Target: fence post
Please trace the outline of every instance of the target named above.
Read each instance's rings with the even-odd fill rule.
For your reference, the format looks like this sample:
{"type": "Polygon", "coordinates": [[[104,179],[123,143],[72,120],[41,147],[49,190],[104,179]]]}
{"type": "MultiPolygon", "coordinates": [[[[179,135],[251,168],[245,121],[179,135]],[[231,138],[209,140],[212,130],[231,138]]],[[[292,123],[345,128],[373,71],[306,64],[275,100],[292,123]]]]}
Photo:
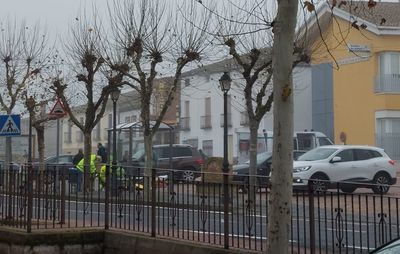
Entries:
{"type": "Polygon", "coordinates": [[[32,164],[30,161],[28,165],[27,178],[27,189],[28,193],[27,208],[27,233],[31,233],[32,222],[33,208],[33,189],[32,168],[32,164]]]}
{"type": "Polygon", "coordinates": [[[66,204],[65,206],[66,200],[66,185],[65,168],[63,167],[61,167],[61,172],[59,169],[58,171],[61,175],[61,193],[60,191],[61,199],[61,204],[60,225],[65,224],[65,212],[66,204]]]}
{"type": "Polygon", "coordinates": [[[229,181],[228,177],[229,177],[228,173],[224,172],[223,175],[223,185],[224,205],[224,217],[223,215],[224,221],[224,247],[225,249],[229,249],[229,200],[230,202],[229,193],[229,188],[228,181],[229,181]]]}
{"type": "Polygon", "coordinates": [[[310,254],[315,254],[315,225],[314,206],[314,191],[312,186],[310,184],[308,190],[309,203],[309,207],[310,233],[310,254]]]}
{"type": "Polygon", "coordinates": [[[156,236],[156,185],[155,168],[152,168],[151,177],[151,236],[154,237],[156,236]]]}
{"type": "Polygon", "coordinates": [[[13,213],[12,215],[13,209],[13,198],[15,193],[13,193],[13,187],[15,184],[15,177],[13,169],[11,163],[8,168],[8,207],[8,212],[7,219],[11,222],[13,218],[13,213]]]}
{"type": "Polygon", "coordinates": [[[108,165],[106,165],[105,180],[105,230],[108,230],[109,228],[109,205],[110,199],[109,201],[110,189],[110,166],[108,165]]]}

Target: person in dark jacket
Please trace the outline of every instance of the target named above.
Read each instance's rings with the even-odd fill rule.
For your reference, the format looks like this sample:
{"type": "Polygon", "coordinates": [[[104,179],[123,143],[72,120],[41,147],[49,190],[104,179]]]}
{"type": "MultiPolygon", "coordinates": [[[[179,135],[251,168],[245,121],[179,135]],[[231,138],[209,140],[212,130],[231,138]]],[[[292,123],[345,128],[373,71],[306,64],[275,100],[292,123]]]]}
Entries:
{"type": "Polygon", "coordinates": [[[73,157],[73,163],[75,167],[81,160],[84,156],[83,154],[83,150],[81,149],[79,149],[77,154],[73,157]]]}
{"type": "Polygon", "coordinates": [[[107,153],[105,147],[101,144],[103,143],[98,143],[98,150],[97,155],[101,157],[101,163],[107,163],[107,153]]]}

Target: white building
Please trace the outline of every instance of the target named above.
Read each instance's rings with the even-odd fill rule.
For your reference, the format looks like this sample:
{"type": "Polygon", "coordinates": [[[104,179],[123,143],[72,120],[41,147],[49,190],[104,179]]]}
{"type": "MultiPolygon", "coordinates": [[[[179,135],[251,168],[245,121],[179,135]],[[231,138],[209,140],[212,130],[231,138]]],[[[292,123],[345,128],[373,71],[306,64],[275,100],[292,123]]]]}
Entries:
{"type": "MultiPolygon", "coordinates": [[[[247,116],[243,91],[244,87],[244,81],[241,75],[238,71],[224,68],[221,63],[217,63],[185,73],[182,84],[180,108],[180,138],[181,142],[190,144],[203,150],[206,155],[221,157],[223,156],[223,95],[218,82],[224,71],[230,71],[230,75],[232,79],[232,86],[228,96],[228,156],[231,163],[237,161],[242,162],[248,158],[249,138],[248,118],[247,116]]],[[[300,131],[312,129],[312,100],[311,77],[311,68],[307,66],[295,67],[294,73],[294,129],[300,131]]],[[[259,132],[259,142],[258,147],[261,152],[266,149],[264,138],[263,131],[272,131],[273,127],[273,115],[271,110],[264,117],[260,125],[259,132]]]]}

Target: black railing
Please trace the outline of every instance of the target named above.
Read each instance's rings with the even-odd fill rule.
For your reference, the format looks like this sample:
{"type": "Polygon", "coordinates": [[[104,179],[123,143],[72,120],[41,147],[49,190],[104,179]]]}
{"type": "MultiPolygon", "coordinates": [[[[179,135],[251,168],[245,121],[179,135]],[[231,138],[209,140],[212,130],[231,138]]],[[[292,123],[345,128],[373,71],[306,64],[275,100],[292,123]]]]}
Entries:
{"type": "MultiPolygon", "coordinates": [[[[206,173],[195,172],[197,179],[192,182],[185,182],[182,178],[183,172],[179,170],[154,169],[147,172],[142,168],[134,167],[119,167],[114,173],[107,167],[99,167],[86,184],[80,171],[72,167],[58,167],[48,164],[43,172],[33,168],[30,172],[26,166],[0,171],[0,225],[28,230],[93,227],[119,229],[144,233],[155,237],[160,236],[220,246],[224,245],[224,223],[229,223],[228,239],[230,248],[264,252],[266,248],[269,192],[264,177],[258,177],[259,186],[247,186],[245,179],[241,182],[229,182],[229,221],[224,221],[224,209],[223,187],[220,176],[205,177],[206,173]],[[253,200],[249,200],[249,194],[252,188],[256,194],[253,200]]],[[[392,185],[389,194],[375,195],[364,185],[354,193],[343,193],[343,183],[335,183],[333,189],[323,193],[315,193],[308,190],[294,191],[292,199],[292,215],[290,248],[292,253],[364,253],[400,236],[399,198],[400,188],[392,185]]]]}
{"type": "Polygon", "coordinates": [[[179,126],[181,130],[190,130],[190,117],[181,117],[180,119],[179,126]]]}
{"type": "Polygon", "coordinates": [[[212,120],[211,115],[207,115],[205,116],[201,116],[200,121],[200,125],[201,129],[208,129],[212,128],[212,120]]]}

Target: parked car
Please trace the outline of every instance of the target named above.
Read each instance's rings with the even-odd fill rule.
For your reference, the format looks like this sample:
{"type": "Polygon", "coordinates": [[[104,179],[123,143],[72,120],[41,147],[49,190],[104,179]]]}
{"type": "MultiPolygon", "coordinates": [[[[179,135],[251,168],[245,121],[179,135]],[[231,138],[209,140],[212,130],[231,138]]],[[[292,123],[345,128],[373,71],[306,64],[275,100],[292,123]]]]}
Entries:
{"type": "MultiPolygon", "coordinates": [[[[57,156],[53,156],[46,158],[44,162],[45,164],[45,170],[47,171],[51,171],[55,169],[62,170],[67,173],[69,169],[74,167],[73,163],[73,159],[74,155],[68,154],[62,154],[64,155],[59,155],[57,163],[57,156]]],[[[38,162],[34,162],[33,165],[33,169],[37,171],[38,170],[39,170],[40,163],[38,162]]]]}
{"type": "Polygon", "coordinates": [[[396,161],[392,160],[384,151],[384,149],[368,146],[332,145],[319,147],[309,151],[298,158],[294,163],[294,167],[293,184],[295,188],[305,188],[309,187],[318,192],[325,192],[327,189],[336,187],[338,182],[340,188],[343,192],[350,193],[354,192],[357,188],[362,187],[371,188],[375,194],[383,194],[387,193],[391,185],[396,184],[396,172],[397,168],[396,161]]]}
{"type": "MultiPolygon", "coordinates": [[[[183,144],[172,144],[172,155],[170,145],[157,145],[153,146],[154,160],[153,166],[158,169],[171,169],[170,160],[171,156],[172,168],[173,170],[177,170],[174,175],[174,178],[181,180],[188,181],[192,181],[199,175],[195,172],[200,172],[201,167],[204,163],[204,161],[197,149],[189,145],[183,144]]],[[[145,164],[145,152],[143,148],[134,154],[132,160],[132,164],[138,168],[143,168],[145,164]]]]}
{"type": "MultiPolygon", "coordinates": [[[[17,163],[13,162],[11,162],[11,169],[16,171],[20,171],[21,169],[21,165],[17,163]]],[[[0,160],[0,170],[5,170],[5,162],[4,160],[0,160]]]]}
{"type": "Polygon", "coordinates": [[[396,238],[398,239],[395,239],[372,251],[370,254],[399,254],[400,252],[400,238],[396,238]]]}
{"type": "MultiPolygon", "coordinates": [[[[269,178],[270,173],[270,169],[272,161],[272,152],[265,152],[257,155],[257,175],[262,176],[257,178],[259,186],[266,186],[269,178]]],[[[244,162],[246,163],[233,166],[233,182],[243,184],[242,191],[248,185],[249,177],[248,178],[249,172],[250,161],[244,162]]],[[[295,150],[293,152],[294,161],[295,160],[307,151],[295,150]]]]}
{"type": "MultiPolygon", "coordinates": [[[[0,186],[5,185],[4,180],[8,178],[6,177],[5,177],[8,173],[9,172],[8,169],[5,168],[5,162],[4,160],[0,160],[0,186]]],[[[11,168],[13,172],[20,172],[22,168],[22,166],[17,163],[11,162],[11,168]]]]}

